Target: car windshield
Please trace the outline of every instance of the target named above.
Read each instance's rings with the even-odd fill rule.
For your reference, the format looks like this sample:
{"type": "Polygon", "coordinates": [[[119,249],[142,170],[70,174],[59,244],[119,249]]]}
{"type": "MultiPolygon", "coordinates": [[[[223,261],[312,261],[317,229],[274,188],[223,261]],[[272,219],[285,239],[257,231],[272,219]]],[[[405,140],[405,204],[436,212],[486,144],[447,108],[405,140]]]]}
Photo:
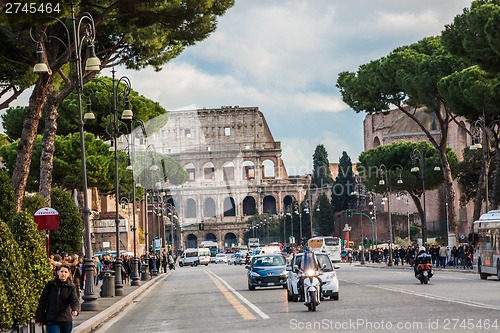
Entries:
{"type": "Polygon", "coordinates": [[[252,259],[252,265],[257,267],[278,266],[283,266],[285,265],[285,261],[283,257],[281,256],[259,256],[252,259]]]}
{"type": "Polygon", "coordinates": [[[217,254],[216,257],[225,257],[225,255],[223,254],[217,254]]]}
{"type": "Polygon", "coordinates": [[[333,271],[333,267],[329,257],[325,254],[317,254],[316,257],[320,265],[320,266],[324,272],[328,272],[333,271]],[[325,269],[324,267],[323,269],[323,265],[326,265],[325,269]]]}

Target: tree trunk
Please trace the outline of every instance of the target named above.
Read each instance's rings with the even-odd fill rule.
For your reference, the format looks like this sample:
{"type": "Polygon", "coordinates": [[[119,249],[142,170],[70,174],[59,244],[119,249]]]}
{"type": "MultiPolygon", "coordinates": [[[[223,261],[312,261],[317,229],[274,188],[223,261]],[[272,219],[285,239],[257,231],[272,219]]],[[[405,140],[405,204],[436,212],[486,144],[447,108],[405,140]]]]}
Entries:
{"type": "Polygon", "coordinates": [[[18,212],[21,211],[23,199],[31,164],[33,148],[40,119],[46,101],[49,85],[51,85],[52,79],[50,75],[46,74],[40,74],[29,100],[29,108],[25,119],[20,141],[17,148],[17,157],[12,179],[16,203],[16,208],[18,212]]]}
{"type": "Polygon", "coordinates": [[[54,96],[53,91],[51,91],[47,100],[45,124],[44,134],[42,142],[41,156],[40,161],[40,178],[39,191],[41,196],[45,198],[47,206],[51,206],[50,195],[51,194],[53,165],[55,148],[55,140],[57,128],[58,108],[61,102],[61,100],[54,96]]]}

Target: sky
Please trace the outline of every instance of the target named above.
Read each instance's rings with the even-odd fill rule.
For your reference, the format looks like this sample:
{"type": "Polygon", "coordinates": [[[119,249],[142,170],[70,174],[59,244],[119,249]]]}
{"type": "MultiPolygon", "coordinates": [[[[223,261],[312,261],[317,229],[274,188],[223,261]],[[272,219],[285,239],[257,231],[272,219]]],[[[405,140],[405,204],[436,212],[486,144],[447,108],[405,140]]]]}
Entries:
{"type": "MultiPolygon", "coordinates": [[[[359,66],[386,55],[398,47],[414,43],[425,37],[439,35],[446,25],[471,4],[470,0],[235,0],[235,5],[219,18],[217,30],[205,40],[187,49],[157,72],[150,68],[135,71],[117,68],[117,77],[125,75],[129,78],[135,91],[159,103],[168,110],[188,108],[218,108],[222,106],[237,106],[257,107],[263,112],[275,140],[281,142],[283,159],[289,175],[305,174],[312,172],[312,156],[317,145],[324,144],[330,162],[338,162],[344,150],[355,163],[363,149],[363,114],[357,114],[344,103],[336,84],[339,72],[357,70],[359,66]]],[[[109,75],[109,70],[103,70],[102,74],[109,75]]]]}

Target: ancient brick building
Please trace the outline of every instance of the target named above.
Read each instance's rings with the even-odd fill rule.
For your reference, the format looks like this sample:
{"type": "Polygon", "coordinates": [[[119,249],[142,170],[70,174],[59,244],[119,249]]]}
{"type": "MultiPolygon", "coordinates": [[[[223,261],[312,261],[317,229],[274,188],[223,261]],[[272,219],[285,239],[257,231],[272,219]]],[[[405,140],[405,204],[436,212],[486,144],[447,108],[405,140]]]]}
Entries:
{"type": "MultiPolygon", "coordinates": [[[[152,134],[148,133],[147,144],[159,154],[167,155],[178,163],[188,173],[188,180],[180,185],[173,184],[167,179],[158,179],[165,194],[162,198],[163,205],[174,209],[178,217],[173,226],[170,217],[166,223],[167,233],[174,229],[174,244],[178,243],[180,248],[195,247],[205,240],[217,241],[220,247],[229,247],[243,244],[243,235],[248,227],[246,221],[251,215],[264,213],[281,214],[295,200],[302,200],[310,181],[309,177],[289,177],[281,156],[281,142],[275,141],[263,113],[256,107],[225,106],[218,109],[203,109],[169,112],[167,121],[152,134]]],[[[150,240],[152,227],[149,221],[150,240]]]]}
{"type": "MultiPolygon", "coordinates": [[[[364,121],[364,146],[365,150],[403,140],[416,142],[428,139],[417,124],[399,110],[395,109],[387,113],[367,115],[364,121]]],[[[452,221],[447,221],[447,211],[445,206],[444,193],[441,189],[426,192],[427,227],[429,231],[445,231],[447,224],[452,225],[452,221]]],[[[398,198],[394,195],[391,198],[391,210],[394,215],[400,215],[401,224],[395,226],[395,230],[400,229],[403,236],[407,229],[407,223],[411,218],[411,223],[420,223],[420,218],[411,199],[398,198]]],[[[458,117],[457,121],[461,126],[454,122],[449,123],[448,144],[458,156],[462,161],[463,151],[472,141],[463,127],[466,123],[465,119],[458,117]]],[[[460,207],[459,203],[460,191],[459,187],[455,183],[455,205],[460,234],[467,235],[472,213],[472,206],[460,207]]],[[[441,133],[436,123],[435,114],[425,108],[417,109],[416,116],[434,136],[439,137],[441,133]]],[[[382,208],[379,217],[384,222],[388,218],[382,214],[387,209],[379,203],[378,208],[382,208]]],[[[388,225],[384,225],[380,231],[387,240],[386,231],[388,225]]]]}

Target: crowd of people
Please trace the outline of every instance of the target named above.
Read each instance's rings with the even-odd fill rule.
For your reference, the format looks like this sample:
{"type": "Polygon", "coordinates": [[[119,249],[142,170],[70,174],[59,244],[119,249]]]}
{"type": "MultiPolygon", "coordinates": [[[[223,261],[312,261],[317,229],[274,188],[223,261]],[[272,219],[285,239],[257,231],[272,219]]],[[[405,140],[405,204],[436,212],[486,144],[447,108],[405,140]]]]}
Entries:
{"type": "MultiPolygon", "coordinates": [[[[432,265],[443,268],[450,267],[468,269],[472,269],[472,264],[474,249],[472,245],[466,244],[451,247],[451,248],[443,244],[440,245],[426,245],[425,247],[427,252],[431,257],[432,265]]],[[[418,253],[419,246],[413,246],[403,247],[395,245],[392,249],[392,255],[393,265],[414,265],[414,259],[418,253]]],[[[389,259],[389,247],[382,248],[366,249],[364,252],[364,258],[366,262],[379,263],[387,263],[389,259]]],[[[362,251],[352,250],[352,259],[356,261],[361,261],[362,251]]],[[[346,254],[346,261],[347,259],[347,252],[346,254]]]]}

